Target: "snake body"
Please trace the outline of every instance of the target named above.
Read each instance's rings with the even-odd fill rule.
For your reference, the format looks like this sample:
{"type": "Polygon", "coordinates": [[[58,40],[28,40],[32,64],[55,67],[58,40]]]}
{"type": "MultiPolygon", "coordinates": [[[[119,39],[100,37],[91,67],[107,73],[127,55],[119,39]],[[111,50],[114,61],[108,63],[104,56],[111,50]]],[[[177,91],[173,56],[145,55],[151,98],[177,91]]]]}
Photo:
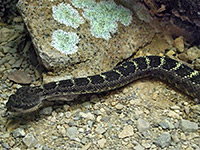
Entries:
{"type": "Polygon", "coordinates": [[[85,94],[95,93],[99,93],[119,88],[135,80],[145,77],[154,77],[167,82],[173,86],[177,88],[186,94],[194,98],[200,99],[200,73],[197,71],[173,59],[163,56],[164,57],[156,56],[147,56],[145,57],[140,57],[126,61],[119,65],[118,65],[111,70],[97,75],[84,77],[85,78],[76,78],[53,82],[39,86],[33,87],[29,86],[25,86],[18,89],[15,94],[11,95],[6,105],[8,111],[17,112],[29,112],[38,109],[42,104],[44,100],[63,100],[72,101],[78,96],[85,94]]]}

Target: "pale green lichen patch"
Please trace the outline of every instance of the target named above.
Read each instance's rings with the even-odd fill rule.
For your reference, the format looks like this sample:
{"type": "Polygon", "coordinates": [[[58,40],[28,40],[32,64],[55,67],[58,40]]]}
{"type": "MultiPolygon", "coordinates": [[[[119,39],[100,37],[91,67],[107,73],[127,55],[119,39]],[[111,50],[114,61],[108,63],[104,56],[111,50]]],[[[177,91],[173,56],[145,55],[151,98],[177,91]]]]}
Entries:
{"type": "Polygon", "coordinates": [[[127,26],[131,23],[132,19],[132,12],[128,9],[127,9],[120,5],[117,5],[113,0],[107,1],[94,2],[96,1],[94,0],[72,0],[72,4],[76,7],[78,8],[82,8],[84,10],[82,14],[83,14],[84,17],[90,21],[91,27],[91,34],[96,37],[99,38],[103,38],[107,40],[109,40],[110,37],[111,39],[111,34],[109,33],[116,33],[118,26],[117,21],[120,21],[123,25],[127,26]]]}
{"type": "Polygon", "coordinates": [[[96,4],[95,0],[71,0],[71,2],[73,5],[74,6],[77,8],[86,8],[91,7],[95,5],[96,5],[96,4]]]}
{"type": "Polygon", "coordinates": [[[72,32],[63,32],[65,31],[58,29],[60,30],[57,30],[53,32],[51,45],[57,50],[64,54],[72,54],[78,51],[78,46],[76,45],[80,40],[76,33],[72,32]]]}
{"type": "Polygon", "coordinates": [[[120,10],[116,16],[117,16],[117,20],[121,22],[124,26],[127,26],[131,24],[132,20],[132,12],[128,9],[127,9],[120,5],[119,7],[118,5],[118,9],[120,10]]]}
{"type": "Polygon", "coordinates": [[[70,26],[74,28],[78,28],[80,24],[82,24],[86,21],[79,15],[78,11],[68,4],[61,3],[59,4],[57,5],[59,6],[54,6],[52,7],[53,15],[54,19],[61,23],[67,25],[65,26],[70,26]]]}

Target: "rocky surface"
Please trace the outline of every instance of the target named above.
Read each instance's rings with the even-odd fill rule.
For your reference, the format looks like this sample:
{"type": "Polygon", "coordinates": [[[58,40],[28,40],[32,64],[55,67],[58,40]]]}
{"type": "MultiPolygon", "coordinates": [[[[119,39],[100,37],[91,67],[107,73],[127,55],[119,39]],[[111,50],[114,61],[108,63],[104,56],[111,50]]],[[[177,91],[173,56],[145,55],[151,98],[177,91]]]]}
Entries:
{"type": "Polygon", "coordinates": [[[175,0],[177,1],[171,0],[126,0],[131,3],[129,3],[129,7],[134,7],[138,8],[137,4],[135,5],[138,1],[141,2],[140,11],[145,11],[145,14],[141,17],[146,18],[151,20],[151,22],[158,22],[154,25],[158,24],[161,25],[161,29],[163,32],[167,32],[173,35],[174,37],[182,35],[187,42],[192,43],[199,43],[200,41],[200,17],[199,12],[200,8],[200,4],[199,0],[175,0]],[[146,14],[148,14],[147,16],[151,16],[150,18],[148,17],[143,17],[147,15],[146,14]]]}
{"type": "MultiPolygon", "coordinates": [[[[199,128],[200,116],[200,109],[199,105],[195,104],[192,99],[174,89],[170,86],[154,79],[143,79],[130,84],[123,88],[107,93],[92,96],[84,101],[80,101],[72,102],[60,105],[51,105],[31,114],[20,116],[13,118],[6,117],[5,110],[5,105],[10,95],[22,86],[18,80],[11,81],[8,75],[18,69],[32,79],[31,86],[42,84],[40,78],[38,71],[29,61],[33,61],[32,48],[23,23],[19,16],[15,16],[11,25],[0,26],[0,63],[0,149],[6,150],[13,149],[11,150],[35,149],[39,150],[62,149],[81,149],[85,150],[102,149],[133,149],[138,150],[149,149],[153,150],[162,149],[179,149],[196,150],[200,149],[200,132],[199,128]]],[[[165,54],[171,57],[184,61],[191,62],[190,66],[198,68],[199,64],[199,56],[195,59],[191,56],[198,55],[198,46],[189,46],[183,42],[179,44],[184,46],[184,52],[179,52],[178,46],[174,46],[175,39],[160,33],[153,38],[149,44],[139,49],[135,57],[152,54],[157,55],[161,55],[165,54]]],[[[73,68],[72,74],[79,72],[79,68],[73,68]]]]}
{"type": "MultiPolygon", "coordinates": [[[[99,15],[93,14],[91,15],[96,15],[93,20],[90,16],[91,11],[87,11],[93,8],[83,9],[79,8],[73,9],[76,5],[71,2],[69,6],[68,1],[64,4],[56,1],[54,2],[45,1],[41,0],[35,1],[20,0],[17,5],[22,15],[26,25],[30,33],[35,47],[38,55],[42,64],[48,69],[52,69],[56,71],[60,68],[66,68],[66,66],[71,66],[72,64],[80,70],[82,71],[81,75],[86,75],[94,73],[99,73],[100,71],[104,71],[111,68],[124,59],[128,58],[133,55],[137,51],[139,47],[143,46],[151,41],[155,33],[153,28],[139,20],[134,14],[131,13],[130,24],[121,22],[110,22],[109,24],[105,24],[105,22],[102,22],[103,26],[98,32],[96,28],[101,28],[94,26],[100,22],[95,20],[102,20],[101,17],[105,17],[110,16],[108,20],[112,21],[112,18],[118,18],[108,14],[106,14],[106,10],[101,12],[99,8],[95,8],[99,15]],[[77,51],[71,47],[69,51],[65,53],[56,48],[55,43],[52,44],[53,39],[56,37],[53,32],[59,30],[58,34],[63,37],[68,35],[68,33],[72,34],[72,32],[77,34],[79,38],[79,43],[76,39],[77,44],[75,45],[79,47],[77,51]],[[62,12],[57,10],[62,7],[69,8],[70,12],[75,11],[71,15],[75,18],[80,18],[72,22],[68,21],[58,17],[62,12]],[[81,24],[76,24],[73,22],[79,22],[81,24]],[[99,35],[96,33],[101,33],[105,33],[99,35]],[[61,31],[67,32],[66,34],[61,31]],[[95,34],[93,30],[96,30],[95,34]],[[97,34],[97,37],[93,36],[97,34]],[[101,14],[105,14],[101,16],[101,14]],[[112,28],[109,30],[107,29],[112,28]]],[[[113,9],[109,10],[115,14],[113,7],[117,7],[117,13],[122,7],[115,4],[116,6],[111,5],[107,4],[113,9]]],[[[66,39],[61,39],[66,41],[63,43],[67,43],[67,36],[66,39]]],[[[94,5],[100,5],[98,2],[94,5]]],[[[77,38],[75,35],[73,39],[77,38]]],[[[124,20],[122,19],[116,19],[119,20],[124,20]]],[[[68,75],[70,72],[68,70],[68,75]]]]}

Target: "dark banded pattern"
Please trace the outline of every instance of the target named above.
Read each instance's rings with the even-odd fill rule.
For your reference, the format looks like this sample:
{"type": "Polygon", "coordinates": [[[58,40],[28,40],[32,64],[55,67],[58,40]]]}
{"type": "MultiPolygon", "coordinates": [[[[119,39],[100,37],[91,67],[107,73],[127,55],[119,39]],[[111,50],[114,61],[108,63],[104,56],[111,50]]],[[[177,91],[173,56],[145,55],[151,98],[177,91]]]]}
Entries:
{"type": "Polygon", "coordinates": [[[44,85],[40,87],[34,87],[26,86],[18,89],[16,93],[10,96],[8,101],[6,105],[9,111],[22,112],[29,112],[38,109],[41,105],[44,100],[51,100],[55,98],[59,100],[59,97],[66,98],[66,100],[71,101],[78,96],[83,94],[98,93],[115,89],[123,86],[137,79],[149,76],[153,77],[158,78],[167,82],[174,86],[188,95],[194,98],[200,99],[200,73],[177,61],[167,57],[153,56],[146,56],[133,59],[125,62],[117,66],[111,70],[107,72],[102,73],[98,75],[90,76],[83,78],[68,79],[56,82],[52,82],[44,85]]]}

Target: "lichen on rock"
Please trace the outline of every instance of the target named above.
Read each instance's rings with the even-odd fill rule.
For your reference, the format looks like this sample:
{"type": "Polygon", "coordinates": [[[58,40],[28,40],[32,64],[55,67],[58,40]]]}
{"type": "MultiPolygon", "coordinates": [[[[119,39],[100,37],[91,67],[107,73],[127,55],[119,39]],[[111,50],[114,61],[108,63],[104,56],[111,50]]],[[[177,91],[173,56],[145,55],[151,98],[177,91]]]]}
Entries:
{"type": "Polygon", "coordinates": [[[112,0],[108,1],[104,1],[96,2],[93,0],[72,0],[72,5],[73,5],[77,8],[81,8],[83,9],[83,13],[82,14],[86,19],[90,21],[91,27],[91,34],[96,37],[99,38],[104,38],[105,40],[109,40],[111,37],[111,32],[112,34],[117,32],[118,25],[117,22],[120,21],[123,25],[127,26],[131,23],[132,19],[132,12],[128,9],[122,6],[123,5],[118,5],[112,0]]]}
{"type": "MultiPolygon", "coordinates": [[[[127,26],[131,23],[132,19],[132,15],[131,11],[127,9],[120,5],[117,5],[113,0],[107,1],[103,1],[97,2],[93,0],[72,0],[71,3],[74,7],[83,9],[82,15],[88,20],[90,21],[91,29],[90,28],[91,33],[94,37],[101,38],[108,40],[111,38],[111,33],[113,34],[117,32],[118,24],[117,22],[120,21],[123,25],[127,26]]],[[[61,3],[56,6],[52,7],[53,14],[54,19],[61,23],[74,28],[78,28],[80,24],[82,24],[86,21],[79,14],[79,12],[73,8],[70,4],[61,3]]],[[[70,43],[72,42],[67,40],[71,39],[69,37],[69,33],[65,33],[60,30],[59,30],[54,33],[52,38],[53,40],[52,45],[57,49],[62,52],[69,52],[69,47],[72,47],[66,45],[70,43]],[[62,39],[60,36],[61,32],[64,36],[62,39]],[[64,41],[68,41],[65,43],[61,43],[64,41]],[[55,40],[58,41],[58,43],[55,43],[55,40]]],[[[76,45],[72,50],[74,53],[74,48],[78,49],[76,47],[76,45]]]]}
{"type": "Polygon", "coordinates": [[[95,5],[96,5],[96,4],[95,0],[71,0],[72,5],[77,8],[86,8],[91,7],[95,5]]]}
{"type": "Polygon", "coordinates": [[[52,9],[54,19],[61,23],[67,25],[65,26],[70,26],[74,28],[78,28],[81,23],[82,25],[85,21],[79,14],[77,10],[73,8],[70,4],[61,3],[56,6],[53,6],[52,9]]]}
{"type": "Polygon", "coordinates": [[[64,32],[64,31],[59,29],[59,30],[54,31],[52,35],[52,40],[51,45],[57,50],[64,54],[72,54],[76,52],[77,52],[78,48],[78,46],[76,45],[79,41],[79,38],[76,33],[72,32],[64,32]]]}

